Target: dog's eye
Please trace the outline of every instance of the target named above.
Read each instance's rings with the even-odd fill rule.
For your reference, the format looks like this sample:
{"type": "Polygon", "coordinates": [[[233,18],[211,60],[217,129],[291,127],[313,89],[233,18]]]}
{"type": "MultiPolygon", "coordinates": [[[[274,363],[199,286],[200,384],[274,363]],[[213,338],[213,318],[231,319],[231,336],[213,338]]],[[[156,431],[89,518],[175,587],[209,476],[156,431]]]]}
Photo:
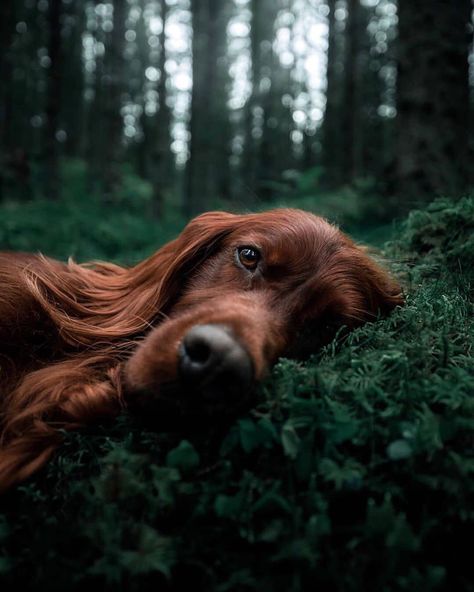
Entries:
{"type": "Polygon", "coordinates": [[[256,269],[261,257],[260,252],[256,248],[248,246],[243,246],[237,248],[237,255],[238,261],[241,265],[247,269],[252,271],[256,269]]]}

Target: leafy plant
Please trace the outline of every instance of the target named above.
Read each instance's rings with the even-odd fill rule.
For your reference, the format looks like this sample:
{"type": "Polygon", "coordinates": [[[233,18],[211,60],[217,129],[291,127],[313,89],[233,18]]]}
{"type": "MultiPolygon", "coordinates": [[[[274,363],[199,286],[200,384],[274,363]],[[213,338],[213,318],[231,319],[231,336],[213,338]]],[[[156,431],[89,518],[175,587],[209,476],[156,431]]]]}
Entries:
{"type": "Polygon", "coordinates": [[[397,241],[387,247],[387,253],[401,270],[409,266],[406,305],[386,319],[365,326],[323,348],[305,363],[282,359],[260,389],[252,411],[236,420],[222,440],[212,428],[192,433],[153,432],[130,417],[121,417],[113,425],[95,426],[85,432],[69,434],[56,457],[39,476],[4,497],[0,518],[0,578],[6,588],[22,584],[28,589],[80,589],[97,584],[107,590],[188,589],[222,592],[237,590],[284,591],[321,590],[427,591],[472,589],[469,537],[473,527],[474,461],[472,439],[474,431],[473,312],[469,294],[472,269],[467,266],[473,254],[471,238],[473,199],[452,203],[445,199],[409,216],[397,241]]]}

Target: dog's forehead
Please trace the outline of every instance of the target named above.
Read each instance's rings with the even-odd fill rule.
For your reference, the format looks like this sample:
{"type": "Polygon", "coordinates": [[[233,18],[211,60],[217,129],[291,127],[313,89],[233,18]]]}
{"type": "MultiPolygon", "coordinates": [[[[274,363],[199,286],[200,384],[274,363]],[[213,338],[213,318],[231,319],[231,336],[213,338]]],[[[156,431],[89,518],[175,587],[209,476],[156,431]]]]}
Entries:
{"type": "Polygon", "coordinates": [[[232,241],[250,244],[263,249],[268,257],[291,259],[293,262],[314,259],[321,251],[334,248],[344,240],[342,233],[325,219],[305,211],[293,209],[280,209],[247,216],[232,237],[232,241]]]}

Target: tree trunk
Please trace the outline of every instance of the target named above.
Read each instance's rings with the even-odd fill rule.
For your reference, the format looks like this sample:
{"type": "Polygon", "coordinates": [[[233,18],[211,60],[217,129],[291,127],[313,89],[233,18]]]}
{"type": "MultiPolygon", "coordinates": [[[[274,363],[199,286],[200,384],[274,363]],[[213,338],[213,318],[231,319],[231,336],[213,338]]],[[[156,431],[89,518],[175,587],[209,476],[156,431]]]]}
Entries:
{"type": "MultiPolygon", "coordinates": [[[[191,0],[193,31],[193,81],[190,130],[191,134],[190,153],[186,173],[186,192],[184,200],[184,211],[187,216],[192,216],[208,208],[216,198],[223,197],[222,190],[226,191],[222,176],[222,167],[228,167],[228,149],[224,131],[228,115],[225,94],[221,84],[219,53],[222,49],[221,39],[226,30],[227,3],[222,0],[191,0]]],[[[228,173],[224,173],[224,178],[228,177],[228,173]]]]}
{"type": "Polygon", "coordinates": [[[192,65],[193,83],[191,105],[190,133],[191,133],[189,157],[186,174],[186,191],[184,203],[185,215],[189,217],[193,216],[205,207],[210,195],[215,194],[215,188],[209,147],[211,116],[209,105],[209,99],[213,84],[213,70],[209,68],[207,28],[211,16],[209,12],[209,0],[191,0],[193,34],[192,47],[192,65]]]}
{"type": "Polygon", "coordinates": [[[102,82],[105,70],[103,56],[97,56],[95,62],[95,70],[92,88],[93,94],[93,99],[87,104],[86,111],[86,122],[85,126],[86,130],[85,138],[86,150],[86,155],[88,166],[88,191],[94,193],[103,189],[103,177],[104,155],[106,151],[105,145],[107,141],[105,134],[105,123],[104,118],[105,110],[104,106],[105,100],[105,94],[102,82]]]}
{"type": "Polygon", "coordinates": [[[274,34],[274,25],[279,5],[272,0],[252,0],[251,7],[252,12],[251,29],[251,55],[252,63],[251,76],[252,92],[246,106],[245,152],[242,162],[242,175],[246,192],[255,201],[261,198],[264,182],[271,178],[275,170],[275,164],[274,153],[277,148],[273,143],[275,126],[274,108],[275,74],[276,68],[272,45],[274,34]]]}
{"type": "Polygon", "coordinates": [[[212,109],[215,134],[212,151],[215,164],[215,169],[217,196],[222,200],[230,200],[232,191],[231,184],[230,162],[231,156],[231,141],[232,133],[228,106],[230,79],[229,71],[230,67],[227,50],[227,29],[233,7],[227,2],[220,0],[211,0],[211,10],[216,14],[216,18],[213,22],[210,31],[210,45],[215,48],[215,54],[213,58],[215,62],[215,91],[212,103],[212,109]]]}
{"type": "Polygon", "coordinates": [[[0,148],[3,152],[7,148],[8,136],[7,128],[8,127],[11,108],[12,74],[12,57],[10,52],[14,29],[14,4],[12,0],[7,0],[2,7],[2,17],[0,20],[0,78],[1,82],[0,93],[0,148]]]}
{"type": "Polygon", "coordinates": [[[160,0],[160,11],[163,27],[160,37],[160,52],[159,65],[160,77],[158,85],[159,107],[154,124],[154,137],[151,138],[152,148],[150,163],[150,177],[153,187],[152,214],[159,219],[163,213],[165,197],[170,188],[172,164],[171,143],[171,111],[166,102],[167,94],[167,75],[165,67],[167,58],[165,29],[168,13],[167,0],[160,0]]]}
{"type": "Polygon", "coordinates": [[[105,110],[104,114],[105,142],[103,188],[105,201],[113,201],[121,185],[121,166],[123,158],[123,121],[121,112],[122,102],[122,94],[124,86],[124,58],[123,54],[125,35],[125,27],[127,4],[127,0],[114,0],[113,11],[113,28],[109,46],[106,50],[105,81],[105,110]]]}
{"type": "MultiPolygon", "coordinates": [[[[166,102],[167,96],[168,77],[165,67],[167,59],[165,30],[168,16],[168,9],[167,0],[160,0],[160,16],[162,20],[162,28],[159,38],[159,60],[157,65],[160,75],[156,88],[158,95],[158,106],[156,114],[152,116],[148,116],[145,111],[146,102],[145,95],[145,89],[151,89],[150,83],[144,75],[142,83],[143,97],[143,112],[141,116],[141,125],[144,137],[138,146],[137,161],[139,174],[148,180],[152,186],[152,197],[150,213],[154,218],[161,218],[164,211],[166,196],[170,191],[173,180],[174,167],[173,156],[171,152],[171,130],[172,112],[166,102]]],[[[148,38],[143,12],[137,31],[137,40],[140,50],[142,69],[144,72],[148,64],[149,53],[148,38]]]]}
{"type": "Polygon", "coordinates": [[[359,112],[358,95],[358,75],[357,60],[360,49],[359,42],[359,29],[358,24],[360,5],[358,0],[347,0],[348,17],[346,23],[345,39],[344,80],[344,92],[342,117],[343,123],[342,151],[343,155],[342,180],[349,185],[358,175],[358,157],[357,153],[358,139],[358,116],[359,112]]]}
{"type": "Polygon", "coordinates": [[[394,192],[403,202],[403,209],[407,209],[418,200],[432,199],[437,195],[459,196],[467,187],[469,169],[468,144],[469,81],[468,70],[469,45],[468,24],[470,20],[471,0],[420,0],[416,3],[411,0],[399,0],[398,78],[397,85],[397,142],[394,192]]]}
{"type": "Polygon", "coordinates": [[[341,150],[342,140],[342,133],[340,121],[340,113],[341,105],[339,89],[340,82],[338,78],[337,65],[339,54],[338,39],[335,16],[336,0],[328,0],[329,13],[328,18],[328,36],[327,69],[326,106],[322,130],[322,160],[324,167],[324,182],[331,189],[341,184],[342,178],[341,150]]]}
{"type": "Polygon", "coordinates": [[[70,157],[82,155],[84,148],[83,143],[84,138],[83,131],[85,124],[84,91],[84,71],[82,55],[82,37],[86,23],[84,7],[82,3],[76,3],[68,6],[69,25],[66,31],[67,44],[64,44],[63,57],[64,63],[68,65],[63,71],[63,82],[62,119],[67,136],[65,146],[65,152],[70,157]]]}
{"type": "Polygon", "coordinates": [[[5,0],[2,6],[2,17],[0,20],[0,78],[1,82],[0,91],[0,201],[4,199],[6,190],[5,183],[7,160],[12,148],[10,144],[11,136],[12,96],[12,57],[10,52],[14,28],[14,4],[13,0],[5,0]]]}
{"type": "Polygon", "coordinates": [[[250,33],[251,53],[251,66],[250,75],[251,93],[245,106],[245,110],[244,151],[241,163],[242,169],[241,174],[243,181],[243,190],[244,196],[249,196],[252,201],[254,199],[257,187],[257,138],[255,137],[256,127],[255,115],[254,111],[258,104],[258,89],[260,78],[260,50],[261,36],[259,26],[259,0],[251,0],[251,29],[250,33]]]}
{"type": "Polygon", "coordinates": [[[61,102],[61,91],[62,87],[61,80],[61,18],[62,0],[49,0],[49,38],[48,53],[50,61],[48,83],[48,92],[46,109],[45,144],[45,194],[48,199],[58,200],[60,196],[59,146],[57,136],[59,124],[59,117],[61,102]]]}

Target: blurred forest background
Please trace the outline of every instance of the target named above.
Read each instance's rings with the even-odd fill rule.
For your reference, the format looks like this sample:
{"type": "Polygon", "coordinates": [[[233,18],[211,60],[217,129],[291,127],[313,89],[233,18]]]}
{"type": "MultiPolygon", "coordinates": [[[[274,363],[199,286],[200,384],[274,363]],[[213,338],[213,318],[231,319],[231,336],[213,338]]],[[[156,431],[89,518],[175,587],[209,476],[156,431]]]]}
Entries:
{"type": "Polygon", "coordinates": [[[473,7],[471,0],[197,0],[115,0],[111,2],[64,0],[2,0],[0,11],[0,203],[23,204],[32,200],[94,202],[110,210],[133,201],[150,220],[165,220],[172,214],[183,219],[214,207],[235,209],[265,207],[275,200],[319,210],[342,220],[377,221],[394,217],[439,195],[461,196],[473,185],[474,100],[473,7]]]}

